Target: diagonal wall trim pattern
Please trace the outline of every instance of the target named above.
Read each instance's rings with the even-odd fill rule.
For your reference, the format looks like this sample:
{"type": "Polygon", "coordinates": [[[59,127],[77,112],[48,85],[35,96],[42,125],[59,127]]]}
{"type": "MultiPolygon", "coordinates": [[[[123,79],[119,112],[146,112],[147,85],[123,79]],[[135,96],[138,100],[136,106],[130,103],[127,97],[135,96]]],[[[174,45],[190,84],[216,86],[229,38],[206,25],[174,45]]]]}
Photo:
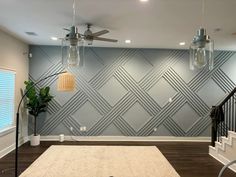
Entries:
{"type": "Polygon", "coordinates": [[[206,114],[209,109],[207,105],[202,101],[196,93],[192,91],[184,81],[174,70],[170,68],[170,70],[169,70],[165,73],[163,77],[177,90],[184,95],[187,100],[188,103],[191,104],[191,105],[200,116],[202,116],[206,114]]]}
{"type": "Polygon", "coordinates": [[[212,78],[223,91],[229,93],[234,89],[235,85],[233,81],[220,69],[218,69],[214,74],[212,78]]]}
{"type": "MultiPolygon", "coordinates": [[[[211,105],[207,103],[204,96],[209,94],[204,88],[213,86],[217,87],[215,95],[210,100],[213,105],[217,104],[221,100],[235,87],[235,82],[230,78],[234,77],[225,72],[225,65],[235,56],[235,52],[221,51],[217,51],[215,57],[215,65],[214,69],[210,71],[206,70],[197,71],[193,72],[188,69],[188,51],[184,50],[148,49],[85,48],[85,59],[83,68],[70,68],[69,71],[76,75],[76,82],[77,90],[70,95],[64,95],[56,92],[54,86],[56,82],[57,78],[51,78],[39,85],[37,89],[42,86],[51,86],[55,99],[49,104],[48,113],[40,121],[38,128],[39,132],[43,135],[55,135],[59,127],[61,132],[70,132],[70,127],[73,127],[72,135],[79,136],[93,136],[104,135],[121,136],[119,135],[130,136],[209,136],[209,129],[211,122],[209,115],[211,105]],[[164,81],[175,94],[171,95],[169,91],[160,84],[160,80],[164,81]],[[85,126],[90,127],[84,132],[80,131],[80,126],[85,126]],[[155,86],[158,86],[159,90],[150,94],[155,86]],[[158,100],[163,100],[164,105],[160,105],[158,100]],[[87,76],[90,72],[95,74],[92,76],[87,76]],[[168,102],[169,97],[172,101],[168,102]]],[[[56,72],[62,71],[66,68],[61,64],[60,53],[60,47],[52,46],[31,46],[30,49],[34,56],[30,60],[30,67],[37,68],[29,72],[29,79],[35,82],[40,79],[56,72]],[[55,51],[59,51],[57,55],[55,51]]]]}
{"type": "Polygon", "coordinates": [[[220,52],[214,59],[214,66],[213,70],[209,71],[210,70],[203,70],[196,75],[194,79],[191,80],[189,84],[191,89],[196,92],[199,88],[203,86],[208,79],[212,77],[217,70],[225,63],[234,55],[234,52],[220,52]]]}

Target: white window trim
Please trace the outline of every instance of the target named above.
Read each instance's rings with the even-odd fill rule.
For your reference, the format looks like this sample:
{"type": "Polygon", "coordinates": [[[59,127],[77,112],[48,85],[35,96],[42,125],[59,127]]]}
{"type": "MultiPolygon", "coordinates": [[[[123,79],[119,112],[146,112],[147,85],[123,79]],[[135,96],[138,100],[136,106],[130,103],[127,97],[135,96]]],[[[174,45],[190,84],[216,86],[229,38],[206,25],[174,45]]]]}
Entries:
{"type": "Polygon", "coordinates": [[[15,131],[15,126],[11,126],[6,128],[5,128],[1,130],[0,131],[0,137],[4,136],[11,133],[15,131]]]}

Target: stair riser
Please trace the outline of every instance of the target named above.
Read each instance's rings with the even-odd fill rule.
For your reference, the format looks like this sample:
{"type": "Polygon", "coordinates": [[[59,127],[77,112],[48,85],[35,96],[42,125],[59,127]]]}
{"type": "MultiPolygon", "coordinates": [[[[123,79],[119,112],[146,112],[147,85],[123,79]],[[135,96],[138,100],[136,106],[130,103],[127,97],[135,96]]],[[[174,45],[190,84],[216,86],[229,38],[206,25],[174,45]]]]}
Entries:
{"type": "MultiPolygon", "coordinates": [[[[221,137],[222,142],[215,142],[215,147],[209,146],[209,154],[217,160],[224,164],[224,165],[230,162],[231,161],[236,159],[236,133],[231,131],[228,132],[228,137],[221,137]]],[[[232,170],[235,172],[236,172],[236,165],[233,165],[229,168],[232,170]]]]}

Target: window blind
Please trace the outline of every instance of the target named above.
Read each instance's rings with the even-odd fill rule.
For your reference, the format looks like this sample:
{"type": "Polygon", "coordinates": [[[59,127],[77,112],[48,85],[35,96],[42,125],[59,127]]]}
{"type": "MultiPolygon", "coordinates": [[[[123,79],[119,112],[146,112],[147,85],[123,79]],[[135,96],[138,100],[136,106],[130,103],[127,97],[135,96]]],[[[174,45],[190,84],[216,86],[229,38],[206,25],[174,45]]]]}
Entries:
{"type": "Polygon", "coordinates": [[[15,72],[7,70],[0,69],[0,130],[7,128],[7,127],[12,126],[14,118],[14,106],[15,88],[15,72]]]}

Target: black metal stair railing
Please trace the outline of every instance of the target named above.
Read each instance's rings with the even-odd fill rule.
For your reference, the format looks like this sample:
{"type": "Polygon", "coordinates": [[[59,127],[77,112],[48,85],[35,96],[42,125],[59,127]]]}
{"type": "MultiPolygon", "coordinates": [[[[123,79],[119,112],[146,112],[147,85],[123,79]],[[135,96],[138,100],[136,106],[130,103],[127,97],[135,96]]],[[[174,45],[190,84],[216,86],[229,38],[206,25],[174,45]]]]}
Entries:
{"type": "Polygon", "coordinates": [[[228,131],[236,131],[236,102],[235,104],[236,96],[236,88],[217,106],[213,106],[211,112],[210,116],[212,119],[212,123],[211,140],[211,144],[214,148],[215,144],[215,140],[216,141],[220,142],[222,136],[228,136],[228,131]]]}

